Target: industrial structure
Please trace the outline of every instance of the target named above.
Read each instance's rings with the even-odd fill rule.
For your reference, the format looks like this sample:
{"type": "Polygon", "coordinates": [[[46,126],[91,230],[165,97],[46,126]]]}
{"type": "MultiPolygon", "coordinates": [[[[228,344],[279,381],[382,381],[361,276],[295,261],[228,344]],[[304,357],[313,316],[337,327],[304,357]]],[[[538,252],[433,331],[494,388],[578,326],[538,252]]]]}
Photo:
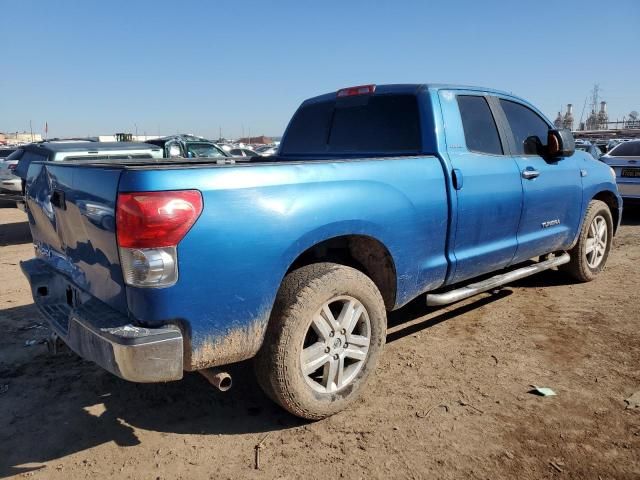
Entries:
{"type": "Polygon", "coordinates": [[[585,100],[581,115],[576,128],[574,129],[573,105],[568,103],[564,114],[560,109],[554,122],[555,128],[566,128],[573,130],[575,138],[596,139],[635,138],[640,138],[640,116],[636,110],[632,111],[620,120],[610,120],[607,109],[607,102],[601,99],[601,87],[596,83],[593,88],[585,100]],[[585,119],[585,113],[588,105],[588,114],[585,119]]]}

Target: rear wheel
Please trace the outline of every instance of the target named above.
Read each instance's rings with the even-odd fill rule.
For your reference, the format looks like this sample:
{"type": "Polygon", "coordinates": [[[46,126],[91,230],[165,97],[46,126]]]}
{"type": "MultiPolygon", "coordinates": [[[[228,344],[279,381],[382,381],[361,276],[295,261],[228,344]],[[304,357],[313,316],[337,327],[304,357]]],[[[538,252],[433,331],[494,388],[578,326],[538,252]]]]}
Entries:
{"type": "Polygon", "coordinates": [[[588,207],[578,242],[570,252],[571,261],[562,268],[580,282],[592,281],[604,268],[611,249],[613,232],[613,222],[611,213],[606,203],[598,200],[592,200],[588,207]]]}
{"type": "Polygon", "coordinates": [[[267,395],[291,413],[307,419],[321,419],[342,410],[355,401],[362,391],[369,376],[374,370],[383,347],[386,330],[386,313],[383,300],[376,286],[366,275],[350,267],[329,263],[320,263],[303,267],[292,272],[284,279],[275,303],[264,344],[255,361],[258,380],[267,395]]]}

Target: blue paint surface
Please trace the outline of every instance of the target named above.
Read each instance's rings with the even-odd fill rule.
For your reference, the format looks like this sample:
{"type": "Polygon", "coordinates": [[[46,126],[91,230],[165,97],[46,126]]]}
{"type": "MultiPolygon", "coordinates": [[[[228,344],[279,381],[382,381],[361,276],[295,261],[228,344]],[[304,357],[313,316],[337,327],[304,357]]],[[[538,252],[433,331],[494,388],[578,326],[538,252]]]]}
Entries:
{"type": "Polygon", "coordinates": [[[77,286],[138,322],[149,325],[178,321],[187,331],[194,348],[257,322],[266,322],[281,281],[297,257],[317,243],[344,235],[361,235],[378,240],[391,253],[397,280],[396,308],[425,292],[480,275],[553,251],[569,248],[575,242],[588,201],[604,190],[619,196],[608,167],[582,151],[553,163],[537,157],[479,155],[466,149],[456,98],[457,93],[515,98],[503,93],[467,87],[437,86],[389,86],[379,89],[380,94],[413,91],[419,100],[423,153],[414,156],[381,158],[327,158],[316,161],[286,161],[237,165],[201,165],[158,168],[61,164],[32,164],[27,184],[30,227],[42,256],[68,275],[77,286]],[[117,192],[174,190],[197,189],[203,193],[204,212],[178,246],[179,279],[174,286],[158,289],[124,287],[116,243],[114,213],[117,192]],[[65,192],[66,209],[50,205],[53,190],[65,192]],[[521,179],[521,170],[534,166],[542,175],[533,181],[521,179]],[[454,190],[451,173],[455,167],[465,177],[460,189],[454,190]],[[559,224],[543,229],[542,223],[557,219],[559,224]],[[581,178],[581,168],[589,173],[581,178]]]}

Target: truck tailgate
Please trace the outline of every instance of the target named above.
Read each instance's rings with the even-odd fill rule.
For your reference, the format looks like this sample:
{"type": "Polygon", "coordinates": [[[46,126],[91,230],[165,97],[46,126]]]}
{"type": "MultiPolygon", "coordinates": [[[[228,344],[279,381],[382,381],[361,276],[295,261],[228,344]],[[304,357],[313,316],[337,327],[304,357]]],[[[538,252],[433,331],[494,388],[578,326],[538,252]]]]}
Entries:
{"type": "Polygon", "coordinates": [[[115,206],[121,169],[117,167],[107,168],[47,163],[33,163],[29,169],[26,190],[26,202],[32,236],[37,256],[45,261],[53,268],[66,274],[77,287],[122,313],[127,314],[126,297],[115,234],[115,206]]]}

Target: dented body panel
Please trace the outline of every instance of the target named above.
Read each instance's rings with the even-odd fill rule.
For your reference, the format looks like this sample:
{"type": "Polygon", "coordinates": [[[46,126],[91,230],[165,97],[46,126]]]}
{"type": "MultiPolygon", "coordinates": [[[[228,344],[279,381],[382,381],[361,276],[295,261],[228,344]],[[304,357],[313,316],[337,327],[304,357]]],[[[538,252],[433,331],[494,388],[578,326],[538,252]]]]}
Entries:
{"type": "MultiPolygon", "coordinates": [[[[506,267],[530,257],[569,248],[577,238],[586,203],[603,191],[620,200],[608,168],[580,152],[554,166],[563,176],[545,187],[542,174],[534,190],[549,212],[537,211],[541,226],[523,238],[523,215],[532,215],[536,204],[527,205],[526,184],[519,173],[527,158],[515,159],[506,138],[504,155],[489,162],[467,149],[455,95],[498,96],[520,100],[491,90],[445,86],[405,85],[378,87],[376,95],[416,95],[420,125],[420,149],[405,155],[330,154],[322,151],[312,156],[281,155],[240,164],[218,164],[209,162],[99,163],[33,164],[27,179],[27,206],[38,257],[65,278],[56,292],[72,291],[71,311],[80,307],[85,298],[101,302],[129,323],[152,330],[167,327],[180,329],[184,351],[183,370],[197,370],[252,358],[260,349],[279,287],[287,271],[314,255],[329,254],[335,246],[348,251],[353,262],[369,274],[380,290],[388,310],[400,307],[421,294],[506,267]],[[178,282],[167,288],[143,288],[124,285],[115,235],[116,192],[152,192],[195,189],[202,193],[203,212],[177,246],[178,282]]],[[[331,94],[306,101],[303,106],[325,101],[331,94]]],[[[47,304],[68,303],[69,298],[49,298],[47,304]]],[[[283,138],[284,152],[292,134],[289,130],[283,138]]]]}

